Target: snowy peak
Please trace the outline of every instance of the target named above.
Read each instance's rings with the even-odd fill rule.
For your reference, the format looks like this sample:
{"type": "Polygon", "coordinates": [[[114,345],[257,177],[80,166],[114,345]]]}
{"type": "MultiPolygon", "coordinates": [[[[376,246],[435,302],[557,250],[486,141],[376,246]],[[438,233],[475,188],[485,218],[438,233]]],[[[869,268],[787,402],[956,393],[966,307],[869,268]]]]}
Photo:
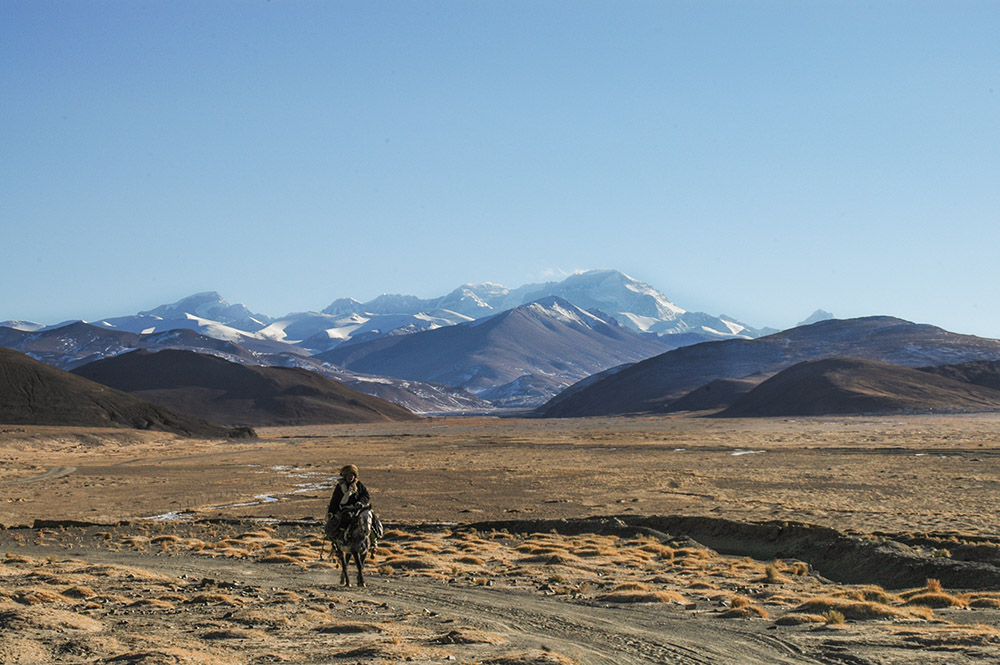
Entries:
{"type": "Polygon", "coordinates": [[[46,327],[44,324],[28,321],[18,320],[9,320],[0,322],[0,327],[5,327],[24,332],[32,332],[40,330],[46,327]]]}
{"type": "Polygon", "coordinates": [[[570,302],[556,296],[549,296],[523,306],[518,309],[530,312],[533,314],[556,320],[565,324],[574,324],[593,328],[595,324],[609,325],[609,322],[576,306],[570,302]]]}
{"type": "Polygon", "coordinates": [[[268,324],[271,320],[269,316],[253,313],[243,304],[230,304],[216,292],[202,292],[182,299],[172,304],[162,305],[151,310],[140,312],[138,316],[156,317],[167,320],[191,318],[191,316],[224,324],[229,327],[249,332],[256,331],[268,324]]]}
{"type": "Polygon", "coordinates": [[[492,314],[500,310],[499,306],[511,291],[502,285],[491,283],[482,283],[480,284],[466,284],[456,289],[436,302],[436,308],[452,311],[473,318],[478,318],[492,314]]]}
{"type": "Polygon", "coordinates": [[[336,300],[327,307],[320,313],[336,317],[358,313],[364,310],[361,302],[353,298],[341,298],[336,300]]]}

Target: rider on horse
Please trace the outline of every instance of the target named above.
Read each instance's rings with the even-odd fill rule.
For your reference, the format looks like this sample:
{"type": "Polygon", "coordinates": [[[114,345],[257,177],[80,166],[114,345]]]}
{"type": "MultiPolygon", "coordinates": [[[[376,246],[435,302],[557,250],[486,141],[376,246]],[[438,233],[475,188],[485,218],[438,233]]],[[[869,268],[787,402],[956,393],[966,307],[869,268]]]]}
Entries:
{"type": "Polygon", "coordinates": [[[340,479],[335,488],[328,509],[327,519],[331,530],[342,539],[356,518],[365,510],[371,508],[371,502],[368,490],[358,478],[358,468],[352,464],[343,467],[340,471],[340,479]]]}

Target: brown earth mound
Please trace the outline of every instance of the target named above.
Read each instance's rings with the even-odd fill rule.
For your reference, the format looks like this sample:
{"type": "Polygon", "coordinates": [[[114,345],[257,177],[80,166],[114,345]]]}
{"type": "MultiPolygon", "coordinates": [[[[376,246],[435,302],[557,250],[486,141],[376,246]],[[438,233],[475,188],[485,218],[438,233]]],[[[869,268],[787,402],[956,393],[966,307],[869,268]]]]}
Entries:
{"type": "Polygon", "coordinates": [[[854,358],[839,357],[800,363],[775,375],[744,396],[718,415],[724,417],[758,417],[917,412],[967,412],[1000,410],[1000,391],[913,369],[876,361],[854,358]]]}
{"type": "Polygon", "coordinates": [[[1000,361],[976,361],[964,363],[920,368],[922,371],[984,387],[1000,390],[1000,361]]]}
{"type": "Polygon", "coordinates": [[[754,378],[732,379],[719,379],[711,382],[692,391],[666,408],[665,412],[698,411],[726,408],[749,392],[763,381],[763,376],[754,378]]]}
{"type": "Polygon", "coordinates": [[[414,420],[418,417],[402,407],[382,399],[353,390],[338,382],[301,368],[247,366],[227,361],[221,358],[182,350],[166,350],[155,353],[139,350],[76,368],[73,373],[167,407],[214,421],[235,425],[287,425],[330,424],[414,420]]]}
{"type": "Polygon", "coordinates": [[[0,421],[6,424],[115,427],[155,430],[200,437],[229,437],[230,430],[202,419],[180,414],[125,393],[49,366],[17,351],[0,347],[0,421]]]}

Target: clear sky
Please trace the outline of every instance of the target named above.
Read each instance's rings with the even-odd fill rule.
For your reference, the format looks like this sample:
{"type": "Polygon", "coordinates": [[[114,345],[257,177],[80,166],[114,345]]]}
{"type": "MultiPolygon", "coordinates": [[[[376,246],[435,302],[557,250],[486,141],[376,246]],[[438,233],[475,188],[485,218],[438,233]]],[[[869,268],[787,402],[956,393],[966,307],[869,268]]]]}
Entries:
{"type": "Polygon", "coordinates": [[[49,323],[129,314],[211,289],[270,316],[322,308],[340,296],[367,300],[386,291],[432,298],[467,282],[497,282],[514,287],[588,268],[616,268],[653,285],[685,309],[732,315],[754,326],[790,327],[821,307],[841,318],[885,313],[966,333],[1000,338],[1000,4],[968,1],[525,1],[94,1],[3,0],[0,5],[0,317],[49,323]]]}

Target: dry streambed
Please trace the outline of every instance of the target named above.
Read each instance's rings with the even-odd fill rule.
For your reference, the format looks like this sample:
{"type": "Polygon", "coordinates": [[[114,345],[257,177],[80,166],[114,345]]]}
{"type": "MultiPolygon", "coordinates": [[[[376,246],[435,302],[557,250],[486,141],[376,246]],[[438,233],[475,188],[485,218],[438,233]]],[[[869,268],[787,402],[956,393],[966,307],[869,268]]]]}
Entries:
{"type": "MultiPolygon", "coordinates": [[[[357,591],[338,588],[335,567],[323,558],[325,544],[312,524],[142,522],[105,526],[68,526],[0,531],[0,652],[1,663],[159,663],[386,662],[568,663],[588,660],[571,649],[541,650],[470,618],[401,609],[357,591]],[[242,570],[239,580],[186,575],[182,561],[220,562],[219,571],[242,570]],[[134,565],[95,563],[100,552],[128,554],[134,565]],[[315,574],[296,582],[295,571],[330,572],[328,583],[315,584],[315,574]],[[271,570],[283,570],[279,584],[259,582],[271,570]]],[[[874,585],[838,585],[817,575],[807,562],[781,559],[767,561],[722,555],[686,538],[590,533],[522,532],[453,527],[432,529],[390,528],[370,566],[370,577],[379,584],[419,577],[447,587],[498,587],[545,596],[568,606],[595,605],[679,614],[693,621],[744,622],[753,632],[778,634],[808,652],[829,658],[844,649],[855,655],[855,662],[898,662],[890,654],[913,652],[973,658],[1000,655],[1000,592],[950,590],[933,578],[916,588],[891,590],[874,585]],[[865,650],[875,649],[881,660],[864,661],[865,650]]]]}

